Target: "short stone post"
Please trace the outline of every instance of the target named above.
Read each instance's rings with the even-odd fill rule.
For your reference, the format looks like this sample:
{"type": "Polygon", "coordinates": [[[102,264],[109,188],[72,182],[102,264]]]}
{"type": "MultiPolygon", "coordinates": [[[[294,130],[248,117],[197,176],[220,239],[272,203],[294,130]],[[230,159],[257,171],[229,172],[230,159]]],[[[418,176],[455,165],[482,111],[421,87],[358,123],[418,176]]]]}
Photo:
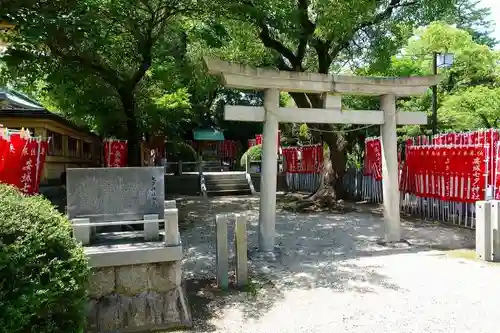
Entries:
{"type": "MultiPolygon", "coordinates": [[[[491,232],[492,254],[492,261],[500,261],[500,201],[494,199],[491,203],[491,232]]],[[[477,227],[477,219],[476,221],[476,229],[477,227]]]]}
{"type": "Polygon", "coordinates": [[[228,271],[229,267],[228,262],[228,220],[227,215],[217,214],[216,217],[216,267],[217,284],[219,288],[224,289],[228,289],[228,271]]]}
{"type": "Polygon", "coordinates": [[[235,235],[236,269],[236,281],[238,287],[244,287],[248,282],[248,259],[247,252],[248,248],[247,243],[247,216],[238,214],[235,221],[235,235]]]}
{"type": "Polygon", "coordinates": [[[143,218],[145,222],[144,225],[144,237],[145,241],[157,241],[159,238],[159,222],[148,222],[150,221],[159,219],[159,215],[157,214],[149,214],[144,216],[143,218]]]}
{"type": "Polygon", "coordinates": [[[477,201],[476,204],[476,254],[480,260],[490,261],[492,260],[491,227],[491,203],[487,201],[477,201]]]}
{"type": "Polygon", "coordinates": [[[165,246],[176,246],[180,244],[180,236],[178,226],[178,208],[170,208],[164,209],[165,229],[165,246]]]}
{"type": "Polygon", "coordinates": [[[165,200],[164,203],[164,207],[165,209],[169,209],[176,208],[176,201],[174,200],[165,200]]]}
{"type": "Polygon", "coordinates": [[[88,218],[74,218],[76,219],[72,219],[73,227],[73,235],[76,240],[79,241],[84,245],[88,245],[90,242],[91,230],[90,223],[90,219],[88,218]]]}

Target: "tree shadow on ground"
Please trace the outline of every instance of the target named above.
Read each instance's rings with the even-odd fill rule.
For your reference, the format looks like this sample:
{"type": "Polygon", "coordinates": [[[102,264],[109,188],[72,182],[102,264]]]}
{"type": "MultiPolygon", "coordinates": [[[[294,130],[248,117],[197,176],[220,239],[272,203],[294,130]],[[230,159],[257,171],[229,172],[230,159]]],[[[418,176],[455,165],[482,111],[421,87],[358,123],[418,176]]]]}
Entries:
{"type": "MultiPolygon", "coordinates": [[[[459,249],[473,246],[474,239],[472,230],[448,228],[433,224],[404,222],[402,226],[403,237],[413,246],[399,248],[385,247],[376,243],[384,234],[383,219],[374,214],[367,213],[327,214],[323,213],[309,214],[278,213],[276,224],[276,240],[281,252],[275,262],[249,260],[249,270],[252,276],[249,286],[243,290],[230,289],[224,292],[217,290],[215,280],[215,214],[220,213],[245,213],[249,219],[247,235],[250,250],[256,248],[258,241],[257,231],[258,227],[258,198],[252,197],[192,200],[179,208],[196,217],[182,232],[184,253],[183,268],[195,324],[195,331],[211,332],[217,329],[217,320],[225,316],[227,312],[236,312],[243,322],[251,321],[264,315],[283,302],[290,294],[323,292],[327,295],[349,292],[362,294],[376,293],[380,290],[404,291],[387,276],[380,267],[363,258],[409,254],[439,249],[459,249]]],[[[234,267],[234,255],[233,226],[231,222],[228,227],[230,255],[230,267],[234,267]]]]}

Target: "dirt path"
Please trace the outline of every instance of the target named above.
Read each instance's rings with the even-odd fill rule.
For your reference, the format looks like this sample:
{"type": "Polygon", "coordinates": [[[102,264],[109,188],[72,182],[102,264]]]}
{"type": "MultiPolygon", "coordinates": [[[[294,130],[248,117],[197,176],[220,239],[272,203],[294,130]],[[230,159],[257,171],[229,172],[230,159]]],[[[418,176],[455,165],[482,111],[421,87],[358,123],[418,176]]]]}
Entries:
{"type": "Polygon", "coordinates": [[[232,212],[245,213],[249,216],[249,248],[257,247],[258,198],[254,197],[226,197],[207,200],[197,198],[187,199],[179,202],[182,229],[181,233],[185,255],[183,269],[195,324],[194,332],[331,332],[340,328],[341,332],[453,332],[494,332],[494,312],[498,312],[493,295],[500,291],[497,279],[500,273],[500,268],[451,257],[432,248],[454,249],[474,247],[473,231],[422,223],[403,222],[403,235],[413,246],[406,248],[388,248],[377,245],[375,241],[383,235],[383,220],[376,214],[359,211],[345,214],[328,214],[324,213],[298,214],[278,211],[276,226],[278,243],[282,254],[275,263],[258,261],[250,262],[251,282],[244,291],[231,290],[224,292],[217,289],[214,284],[215,268],[214,230],[215,214],[232,212]],[[462,304],[474,304],[474,310],[462,304]]]}

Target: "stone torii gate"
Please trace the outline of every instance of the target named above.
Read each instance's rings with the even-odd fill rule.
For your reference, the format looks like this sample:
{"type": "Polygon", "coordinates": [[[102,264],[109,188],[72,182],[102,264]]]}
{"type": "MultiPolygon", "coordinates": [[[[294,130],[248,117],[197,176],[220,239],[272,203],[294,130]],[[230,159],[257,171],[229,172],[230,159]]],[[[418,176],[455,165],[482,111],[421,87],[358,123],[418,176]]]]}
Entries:
{"type": "Polygon", "coordinates": [[[254,68],[210,58],[204,58],[210,74],[222,76],[224,86],[232,88],[258,90],[264,90],[264,107],[238,106],[225,106],[225,120],[264,122],[263,135],[259,224],[259,252],[272,253],[275,247],[276,192],[277,172],[277,135],[279,122],[300,123],[377,124],[381,126],[382,165],[385,232],[385,243],[401,242],[398,176],[397,145],[396,125],[410,125],[427,124],[427,114],[422,112],[396,112],[396,97],[422,95],[429,87],[438,84],[440,76],[396,78],[361,77],[355,76],[340,76],[282,71],[260,68],[254,68]],[[338,95],[327,95],[324,109],[304,108],[279,108],[279,91],[328,94],[333,93],[338,95]],[[341,93],[362,95],[381,96],[381,111],[341,110],[341,93]]]}

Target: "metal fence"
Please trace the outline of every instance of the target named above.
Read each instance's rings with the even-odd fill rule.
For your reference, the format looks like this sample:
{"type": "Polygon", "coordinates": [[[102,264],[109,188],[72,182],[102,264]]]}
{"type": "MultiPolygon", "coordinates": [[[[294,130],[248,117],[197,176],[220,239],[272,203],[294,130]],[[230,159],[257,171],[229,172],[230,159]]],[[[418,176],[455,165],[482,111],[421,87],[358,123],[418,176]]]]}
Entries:
{"type": "Polygon", "coordinates": [[[321,179],[321,175],[317,173],[286,173],[286,180],[289,191],[298,192],[308,192],[312,193],[318,190],[320,183],[321,179]]]}
{"type": "MultiPolygon", "coordinates": [[[[406,214],[430,221],[437,221],[462,227],[471,228],[475,228],[475,205],[471,203],[461,203],[445,201],[434,198],[422,198],[405,193],[401,193],[400,200],[401,211],[406,214]]],[[[382,181],[377,181],[371,177],[363,176],[363,170],[357,169],[348,169],[344,175],[343,182],[346,198],[354,200],[362,200],[371,203],[383,203],[382,181]]],[[[298,173],[296,174],[287,174],[287,184],[290,191],[309,192],[314,192],[319,188],[320,174],[312,174],[298,173]]]]}

